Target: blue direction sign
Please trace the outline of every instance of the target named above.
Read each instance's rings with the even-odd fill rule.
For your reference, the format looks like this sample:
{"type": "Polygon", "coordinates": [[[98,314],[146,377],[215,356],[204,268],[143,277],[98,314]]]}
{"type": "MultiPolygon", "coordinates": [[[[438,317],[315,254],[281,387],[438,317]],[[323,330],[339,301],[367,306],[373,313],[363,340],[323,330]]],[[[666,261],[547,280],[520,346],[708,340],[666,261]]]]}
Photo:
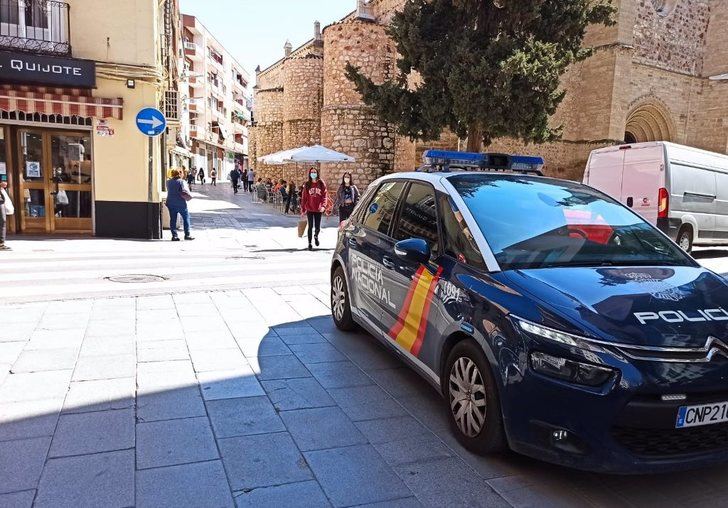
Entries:
{"type": "Polygon", "coordinates": [[[157,136],[164,132],[167,126],[165,117],[162,112],[155,108],[148,107],[140,110],[136,117],[136,124],[138,128],[144,135],[152,137],[157,136]]]}

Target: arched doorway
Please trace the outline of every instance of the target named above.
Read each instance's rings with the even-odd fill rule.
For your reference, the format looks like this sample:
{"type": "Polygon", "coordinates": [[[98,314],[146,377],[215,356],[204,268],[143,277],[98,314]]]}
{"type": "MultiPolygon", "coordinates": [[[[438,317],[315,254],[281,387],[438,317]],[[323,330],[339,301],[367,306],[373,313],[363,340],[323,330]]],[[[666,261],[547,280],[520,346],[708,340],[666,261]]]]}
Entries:
{"type": "Polygon", "coordinates": [[[634,143],[654,141],[673,141],[675,137],[675,128],[668,111],[661,103],[655,101],[651,101],[639,105],[632,110],[627,119],[624,138],[625,143],[634,143]]]}

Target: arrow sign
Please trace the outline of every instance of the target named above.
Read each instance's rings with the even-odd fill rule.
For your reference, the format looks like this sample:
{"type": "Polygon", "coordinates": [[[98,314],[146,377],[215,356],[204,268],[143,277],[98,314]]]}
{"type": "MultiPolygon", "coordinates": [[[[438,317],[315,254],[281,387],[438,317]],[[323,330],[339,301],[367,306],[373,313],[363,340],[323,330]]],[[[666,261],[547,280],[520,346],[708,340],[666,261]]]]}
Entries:
{"type": "Polygon", "coordinates": [[[136,117],[136,123],[137,127],[144,135],[152,137],[157,136],[164,132],[167,124],[164,116],[162,112],[155,108],[145,108],[140,110],[136,117]]]}

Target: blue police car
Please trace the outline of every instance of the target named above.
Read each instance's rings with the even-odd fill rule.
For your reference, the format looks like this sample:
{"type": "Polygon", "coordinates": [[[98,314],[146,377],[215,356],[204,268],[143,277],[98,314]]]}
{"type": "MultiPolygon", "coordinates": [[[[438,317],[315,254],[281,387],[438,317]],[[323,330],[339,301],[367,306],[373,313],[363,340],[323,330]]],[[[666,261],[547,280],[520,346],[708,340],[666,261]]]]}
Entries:
{"type": "Polygon", "coordinates": [[[620,203],[582,184],[539,176],[543,161],[535,157],[432,151],[425,153],[426,166],[415,172],[392,174],[373,182],[350,218],[341,227],[331,269],[331,309],[336,326],[346,331],[360,325],[393,350],[442,393],[454,433],[465,447],[482,454],[506,448],[547,461],[595,471],[628,472],[660,471],[703,466],[728,459],[728,286],[725,280],[699,265],[657,229],[620,203]]]}

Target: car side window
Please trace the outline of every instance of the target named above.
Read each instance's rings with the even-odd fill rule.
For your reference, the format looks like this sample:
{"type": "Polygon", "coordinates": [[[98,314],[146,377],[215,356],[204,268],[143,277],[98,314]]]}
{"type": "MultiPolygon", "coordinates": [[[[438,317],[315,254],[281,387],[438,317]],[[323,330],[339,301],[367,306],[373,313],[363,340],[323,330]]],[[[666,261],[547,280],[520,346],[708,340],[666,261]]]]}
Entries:
{"type": "Polygon", "coordinates": [[[396,241],[412,238],[420,238],[426,241],[434,255],[439,254],[439,237],[435,194],[434,190],[430,185],[414,181],[409,188],[407,195],[402,207],[394,237],[396,241]]]}
{"type": "Polygon", "coordinates": [[[367,208],[366,214],[362,224],[368,228],[383,234],[388,234],[391,222],[395,212],[397,203],[404,187],[404,183],[400,181],[384,182],[379,188],[367,208]]]}
{"type": "Polygon", "coordinates": [[[440,207],[440,215],[442,220],[445,254],[449,255],[464,264],[485,270],[486,266],[481,253],[473,236],[457,206],[449,196],[443,195],[439,197],[440,207]]]}

